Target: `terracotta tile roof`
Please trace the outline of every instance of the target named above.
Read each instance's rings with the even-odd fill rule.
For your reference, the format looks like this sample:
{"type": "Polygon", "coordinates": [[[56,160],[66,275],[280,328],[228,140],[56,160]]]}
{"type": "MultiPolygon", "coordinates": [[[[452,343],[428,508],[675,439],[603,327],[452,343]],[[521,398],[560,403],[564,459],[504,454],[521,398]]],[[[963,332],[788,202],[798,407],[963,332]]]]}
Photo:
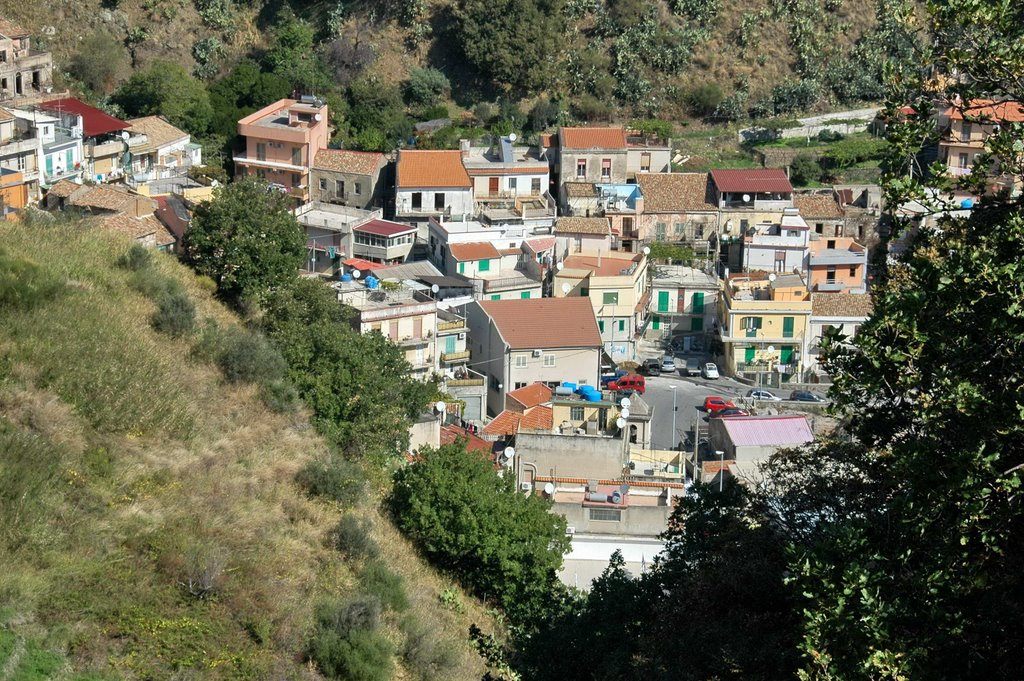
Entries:
{"type": "Polygon", "coordinates": [[[872,303],[871,296],[867,294],[837,293],[811,293],[812,317],[847,317],[866,318],[872,313],[872,303]]]}
{"type": "Polygon", "coordinates": [[[524,299],[481,301],[476,302],[492,320],[511,349],[601,348],[603,344],[590,299],[582,297],[524,299]]]}
{"type": "Polygon", "coordinates": [[[794,191],[783,169],[776,168],[754,168],[752,169],[716,169],[711,171],[710,175],[716,187],[722,192],[780,193],[790,193],[794,191]]]}
{"type": "Polygon", "coordinates": [[[130,124],[72,97],[66,97],[44,102],[39,106],[44,110],[57,113],[66,112],[78,115],[82,117],[84,137],[88,138],[131,128],[130,124]]]}
{"type": "Polygon", "coordinates": [[[816,194],[794,194],[793,203],[803,217],[808,219],[815,218],[840,219],[844,217],[844,213],[834,194],[830,195],[816,194]]]}
{"type": "Polygon", "coordinates": [[[997,102],[993,100],[980,99],[972,101],[968,107],[960,107],[954,106],[947,110],[948,117],[953,120],[963,120],[965,116],[971,119],[986,119],[994,121],[1013,122],[1024,122],[1024,106],[1014,101],[1003,101],[997,102]]]}
{"type": "Polygon", "coordinates": [[[555,135],[548,133],[541,133],[539,136],[539,147],[546,149],[552,147],[555,140],[555,135]]]}
{"type": "Polygon", "coordinates": [[[608,218],[565,217],[557,218],[554,228],[554,233],[559,234],[584,234],[607,235],[611,233],[610,223],[608,218]]]}
{"type": "Polygon", "coordinates": [[[441,426],[440,441],[442,445],[450,444],[454,444],[457,440],[462,439],[466,441],[466,449],[469,451],[477,451],[489,454],[493,452],[494,443],[484,440],[475,434],[461,428],[450,425],[441,426]]]}
{"type": "Polygon", "coordinates": [[[148,116],[140,118],[132,119],[126,122],[130,125],[132,134],[144,134],[148,139],[147,143],[130,149],[134,153],[142,153],[158,149],[189,137],[188,133],[181,130],[172,125],[160,116],[148,116]]]}
{"type": "Polygon", "coordinates": [[[542,383],[537,382],[514,391],[507,393],[507,397],[511,398],[527,409],[543,404],[551,400],[553,392],[549,387],[542,383]]]}
{"type": "Polygon", "coordinates": [[[563,259],[564,266],[563,273],[567,270],[584,270],[595,276],[620,276],[622,271],[630,267],[635,263],[641,261],[643,257],[641,254],[630,254],[632,257],[625,258],[617,257],[580,254],[572,254],[563,259]]]}
{"type": "Polygon", "coordinates": [[[461,151],[400,150],[397,167],[397,187],[402,188],[432,187],[445,188],[472,188],[472,182],[463,165],[461,151]]]}
{"type": "Polygon", "coordinates": [[[508,248],[506,249],[499,249],[498,253],[502,256],[518,255],[522,253],[521,248],[508,248]]]}
{"type": "Polygon", "coordinates": [[[556,241],[554,237],[542,237],[544,238],[527,239],[522,242],[522,249],[528,253],[535,254],[535,255],[551,249],[555,247],[556,241]]]}
{"type": "Polygon", "coordinates": [[[324,170],[371,176],[377,174],[378,170],[386,161],[384,155],[379,153],[334,149],[321,149],[315,154],[313,168],[324,170]]]}
{"type": "Polygon", "coordinates": [[[411,225],[389,221],[381,219],[374,219],[353,228],[353,232],[359,232],[388,237],[406,233],[415,232],[417,228],[411,225]]]}
{"type": "Polygon", "coordinates": [[[7,110],[1,107],[0,108],[0,122],[6,122],[10,121],[15,120],[15,116],[7,110]]]}
{"type": "Polygon", "coordinates": [[[350,258],[341,263],[347,266],[364,272],[377,269],[384,268],[383,264],[378,263],[358,258],[350,258]]]}
{"type": "Polygon", "coordinates": [[[85,188],[84,186],[67,179],[62,179],[50,187],[47,192],[48,197],[50,195],[61,198],[66,198],[70,196],[74,193],[85,188]]]}
{"type": "Polygon", "coordinates": [[[0,35],[12,39],[28,37],[29,33],[22,27],[6,19],[0,18],[0,35]]]}
{"type": "Polygon", "coordinates": [[[123,213],[118,213],[113,215],[101,218],[101,223],[104,228],[118,232],[137,240],[153,235],[158,246],[165,246],[175,243],[175,239],[162,223],[153,216],[149,215],[142,218],[136,218],[123,213]]]}
{"type": "Polygon", "coordinates": [[[713,188],[708,173],[642,173],[636,177],[643,196],[644,213],[664,213],[694,211],[717,211],[713,188]]]}
{"type": "Polygon", "coordinates": [[[81,207],[113,211],[122,211],[128,203],[136,197],[125,190],[116,189],[108,185],[97,185],[92,187],[88,187],[86,191],[74,194],[70,200],[70,204],[81,207]]]}
{"type": "Polygon", "coordinates": [[[553,427],[553,411],[551,407],[547,406],[537,406],[529,410],[521,416],[519,427],[520,430],[534,430],[551,431],[553,427]]]}
{"type": "Polygon", "coordinates": [[[562,127],[559,132],[560,146],[564,149],[624,149],[628,146],[624,129],[620,127],[562,127]]]}
{"type": "Polygon", "coordinates": [[[598,195],[597,187],[592,183],[584,182],[574,182],[568,181],[563,183],[567,198],[596,198],[598,195]]]}
{"type": "Polygon", "coordinates": [[[449,245],[450,252],[456,261],[474,261],[501,257],[499,251],[489,242],[472,242],[470,243],[458,243],[449,245]]]}
{"type": "Polygon", "coordinates": [[[492,436],[513,435],[522,430],[537,430],[550,431],[553,427],[553,421],[552,408],[545,406],[537,406],[522,414],[512,411],[504,410],[482,429],[482,434],[492,436]]]}

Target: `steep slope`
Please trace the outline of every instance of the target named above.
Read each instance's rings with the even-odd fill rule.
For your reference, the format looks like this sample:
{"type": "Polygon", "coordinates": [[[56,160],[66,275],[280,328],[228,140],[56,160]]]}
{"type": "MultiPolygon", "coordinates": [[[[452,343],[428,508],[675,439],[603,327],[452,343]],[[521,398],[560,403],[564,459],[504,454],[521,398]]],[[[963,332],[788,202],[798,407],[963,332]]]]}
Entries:
{"type": "MultiPolygon", "coordinates": [[[[0,676],[31,679],[183,678],[316,678],[318,673],[306,659],[316,607],[325,600],[349,598],[362,592],[358,562],[338,552],[329,538],[344,509],[307,497],[294,483],[297,470],[326,447],[301,413],[279,414],[268,409],[253,385],[226,383],[219,370],[193,356],[195,340],[170,338],[150,328],[155,305],[131,284],[132,273],[114,264],[129,243],[83,224],[0,224],[0,676]]],[[[483,667],[465,639],[469,624],[490,622],[487,614],[469,598],[459,596],[460,608],[440,609],[439,596],[453,593],[378,514],[370,494],[350,512],[369,518],[384,563],[403,578],[410,605],[401,614],[386,614],[380,631],[393,645],[399,678],[430,678],[420,666],[424,637],[428,635],[449,678],[479,678],[483,667]],[[410,617],[431,627],[412,641],[410,617]]],[[[231,327],[239,322],[210,295],[210,288],[167,255],[152,264],[159,275],[178,282],[196,304],[198,318],[231,327]]]]}

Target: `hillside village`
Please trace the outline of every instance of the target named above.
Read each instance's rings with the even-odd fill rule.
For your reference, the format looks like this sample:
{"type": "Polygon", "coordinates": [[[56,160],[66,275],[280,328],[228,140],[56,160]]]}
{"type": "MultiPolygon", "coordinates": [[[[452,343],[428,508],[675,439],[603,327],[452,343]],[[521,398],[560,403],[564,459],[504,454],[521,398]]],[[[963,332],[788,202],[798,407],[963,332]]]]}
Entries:
{"type": "MultiPolygon", "coordinates": [[[[452,399],[415,424],[411,450],[461,437],[484,441],[496,463],[512,466],[519,489],[552,498],[580,542],[603,545],[587,574],[595,576],[618,545],[600,537],[625,535],[643,548],[630,554],[633,569],[658,552],[673,501],[690,484],[732,477],[757,483],[756,466],[778,448],[810,440],[832,427],[819,413],[830,378],[819,362],[821,339],[831,331],[853,337],[871,312],[871,284],[883,234],[881,189],[876,185],[841,184],[813,189],[794,189],[787,167],[713,168],[706,172],[676,172],[680,160],[671,140],[620,126],[557,127],[526,146],[512,133],[483,144],[462,139],[458,150],[417,150],[414,145],[390,154],[332,149],[329,105],[311,95],[279,100],[237,121],[240,144],[232,159],[237,177],[255,177],[289,198],[307,241],[306,274],[331,286],[361,332],[379,332],[402,348],[415,376],[434,381],[452,399]],[[706,392],[734,400],[732,419],[697,418],[706,392]],[[647,381],[620,388],[620,376],[640,371],[647,381]],[[542,446],[521,444],[526,435],[548,434],[542,446]],[[648,503],[659,509],[651,522],[638,521],[648,503]],[[612,502],[607,488],[632,488],[612,502]],[[568,456],[583,447],[590,456],[568,456]]],[[[4,77],[0,129],[4,214],[14,220],[22,210],[77,210],[149,247],[174,252],[188,227],[191,207],[214,196],[216,184],[189,171],[203,166],[201,147],[159,115],[120,120],[70,95],[52,96],[50,55],[32,50],[27,33],[6,22],[1,28],[11,76],[4,77]]],[[[948,106],[937,114],[945,135],[935,152],[953,179],[970,172],[992,126],[970,127],[959,107],[948,106]]],[[[978,102],[996,123],[1024,121],[1024,112],[1014,103],[978,102]]],[[[885,128],[879,111],[864,126],[885,128]]],[[[968,211],[976,196],[965,192],[959,199],[968,211]]]]}

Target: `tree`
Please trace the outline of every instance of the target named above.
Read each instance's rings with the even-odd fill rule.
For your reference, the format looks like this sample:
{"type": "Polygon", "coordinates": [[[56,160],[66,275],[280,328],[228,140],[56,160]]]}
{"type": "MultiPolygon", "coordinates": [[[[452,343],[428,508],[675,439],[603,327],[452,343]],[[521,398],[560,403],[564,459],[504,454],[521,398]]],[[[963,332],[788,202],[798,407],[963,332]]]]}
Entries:
{"type": "Polygon", "coordinates": [[[791,181],[797,185],[806,185],[813,181],[817,181],[821,175],[822,170],[818,161],[814,156],[807,154],[798,154],[791,162],[790,167],[791,181]]]}
{"type": "Polygon", "coordinates": [[[362,145],[365,150],[390,151],[412,133],[412,123],[406,114],[400,91],[397,86],[392,85],[371,74],[354,81],[349,90],[349,100],[350,104],[349,121],[354,135],[361,139],[372,139],[364,136],[371,135],[374,143],[362,145]]]}
{"type": "Polygon", "coordinates": [[[265,183],[249,179],[242,179],[217,189],[212,200],[198,205],[183,240],[184,258],[198,273],[215,279],[221,296],[236,303],[246,299],[262,299],[269,293],[293,280],[304,258],[306,240],[301,228],[289,210],[291,201],[285,194],[269,190],[265,183]]]}
{"type": "Polygon", "coordinates": [[[174,125],[196,135],[204,133],[208,130],[213,113],[208,94],[202,83],[193,77],[179,64],[167,61],[156,61],[149,68],[135,73],[113,96],[113,102],[121,107],[128,116],[161,115],[174,125]]]}
{"type": "Polygon", "coordinates": [[[450,92],[451,87],[448,78],[439,70],[435,68],[417,68],[412,70],[409,78],[405,85],[406,97],[411,103],[421,105],[431,105],[436,103],[450,92]]]}
{"type": "Polygon", "coordinates": [[[284,79],[294,88],[306,93],[323,92],[329,89],[331,85],[325,64],[318,54],[314,29],[309,23],[295,16],[289,8],[279,13],[273,37],[273,43],[264,56],[264,63],[274,74],[284,79]]]}
{"type": "Polygon", "coordinates": [[[68,67],[70,74],[85,85],[96,97],[106,97],[123,81],[131,74],[131,68],[127,51],[113,36],[103,31],[99,31],[88,36],[80,43],[78,51],[71,57],[68,67]]]}
{"type": "Polygon", "coordinates": [[[693,115],[704,118],[712,115],[721,104],[724,98],[724,94],[718,84],[713,82],[707,82],[697,86],[687,94],[687,103],[690,110],[693,115]]]}
{"type": "Polygon", "coordinates": [[[525,496],[516,491],[514,476],[497,474],[491,461],[477,453],[466,451],[464,443],[460,443],[421,450],[416,462],[397,471],[388,505],[398,527],[434,562],[453,574],[478,595],[495,599],[514,622],[529,625],[535,617],[545,612],[557,584],[556,573],[569,546],[565,518],[550,512],[550,502],[533,495],[525,496]]]}

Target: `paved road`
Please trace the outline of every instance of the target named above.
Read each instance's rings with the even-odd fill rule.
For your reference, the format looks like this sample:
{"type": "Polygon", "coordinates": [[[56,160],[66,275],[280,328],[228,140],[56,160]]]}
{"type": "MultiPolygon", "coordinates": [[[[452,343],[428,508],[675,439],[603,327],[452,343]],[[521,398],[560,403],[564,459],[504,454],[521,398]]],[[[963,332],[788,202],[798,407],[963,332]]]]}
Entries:
{"type": "Polygon", "coordinates": [[[655,409],[652,422],[652,449],[671,449],[686,437],[686,433],[692,428],[694,418],[703,418],[704,413],[695,407],[702,406],[705,398],[711,395],[735,398],[745,394],[749,387],[729,378],[709,380],[698,377],[686,378],[676,375],[663,375],[647,378],[646,389],[643,399],[655,409]],[[673,437],[673,398],[676,406],[675,433],[673,437]]]}

